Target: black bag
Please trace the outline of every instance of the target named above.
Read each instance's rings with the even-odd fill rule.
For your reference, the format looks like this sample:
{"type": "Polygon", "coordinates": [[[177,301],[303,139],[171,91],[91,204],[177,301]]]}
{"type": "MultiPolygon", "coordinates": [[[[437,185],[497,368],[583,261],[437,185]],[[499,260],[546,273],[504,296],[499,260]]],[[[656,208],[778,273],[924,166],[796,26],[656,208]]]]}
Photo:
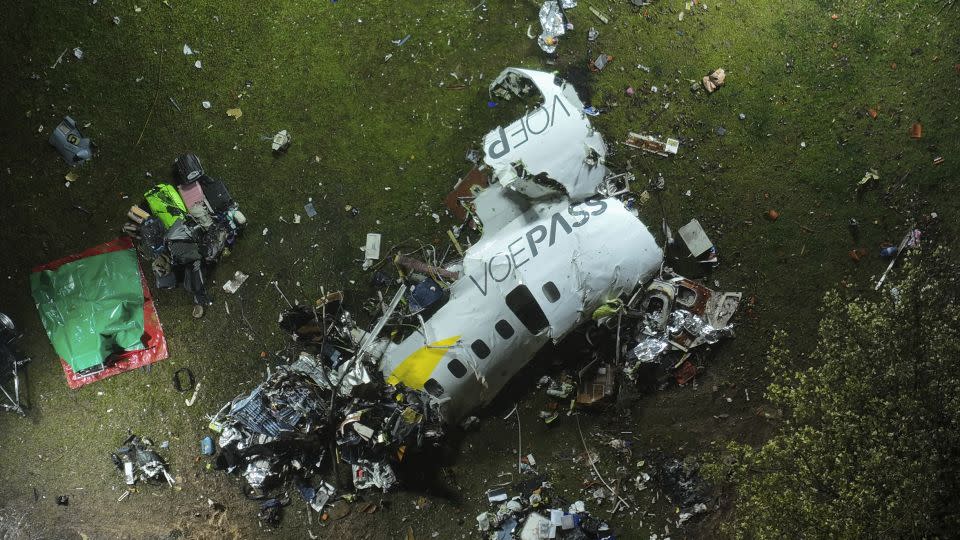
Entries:
{"type": "Polygon", "coordinates": [[[217,260],[225,247],[230,232],[226,226],[220,223],[214,223],[204,231],[200,241],[200,248],[201,254],[206,261],[211,262],[217,260]]]}
{"type": "Polygon", "coordinates": [[[199,159],[194,153],[188,153],[177,157],[174,163],[175,173],[179,185],[186,184],[195,181],[199,178],[204,175],[204,171],[199,159]]]}
{"type": "Polygon", "coordinates": [[[176,287],[177,283],[177,278],[175,273],[171,271],[165,274],[160,274],[155,269],[154,273],[156,282],[156,287],[159,289],[172,289],[176,287]]]}
{"type": "Polygon", "coordinates": [[[174,265],[183,265],[195,262],[201,259],[200,249],[191,228],[182,219],[174,222],[166,233],[165,238],[168,251],[174,265]]]}
{"type": "Polygon", "coordinates": [[[152,258],[164,250],[164,242],[165,228],[161,221],[154,217],[149,217],[141,224],[140,233],[141,237],[140,242],[141,249],[148,258],[152,258]]]}
{"type": "Polygon", "coordinates": [[[202,176],[199,181],[205,197],[210,206],[216,214],[229,210],[233,204],[233,200],[223,181],[207,176],[202,176]]]}
{"type": "Polygon", "coordinates": [[[178,265],[190,264],[201,260],[201,256],[198,244],[193,241],[169,241],[167,245],[173,264],[178,265]]]}

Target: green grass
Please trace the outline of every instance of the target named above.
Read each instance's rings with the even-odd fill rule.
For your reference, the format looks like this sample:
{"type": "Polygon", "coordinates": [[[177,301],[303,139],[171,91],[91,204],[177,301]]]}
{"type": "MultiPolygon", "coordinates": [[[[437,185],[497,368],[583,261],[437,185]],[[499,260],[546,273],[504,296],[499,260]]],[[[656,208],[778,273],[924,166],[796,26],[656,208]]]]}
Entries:
{"type": "MultiPolygon", "coordinates": [[[[569,13],[576,31],[561,42],[557,66],[549,66],[525,33],[539,6],[533,1],[495,1],[488,11],[470,10],[475,2],[177,2],[117,1],[16,3],[6,7],[3,60],[5,106],[0,111],[0,184],[4,193],[0,304],[27,332],[23,346],[34,359],[28,386],[34,406],[27,420],[0,415],[0,504],[28,510],[31,523],[57,537],[83,532],[91,537],[162,537],[177,527],[200,535],[209,497],[228,504],[231,524],[250,536],[258,533],[251,505],[240,498],[238,484],[194,461],[209,413],[262,378],[267,364],[259,354],[287,346],[275,322],[284,304],[270,282],[275,279],[288,296],[311,302],[325,289],[345,288],[356,308],[369,293],[358,259],[366,232],[382,232],[387,245],[412,237],[441,245],[447,218],[438,226],[429,213],[443,213],[441,198],[468,167],[462,156],[491,128],[512,118],[507,108],[488,109],[486,87],[502,68],[515,65],[579,72],[602,51],[616,58],[607,69],[588,78],[594,104],[610,110],[593,121],[614,149],[611,166],[636,172],[640,186],[661,172],[667,180],[662,213],[674,228],[697,216],[720,249],[722,265],[708,281],[755,298],[754,317],[738,316],[738,336],[711,359],[701,389],[673,389],[646,397],[622,420],[595,417],[596,429],[633,431],[638,447],[692,455],[727,437],[756,442],[770,426],[755,415],[762,391],[764,355],[773,328],[789,329],[795,351],[810,346],[822,292],[843,282],[856,291],[868,290],[884,265],[875,255],[879,241],[897,241],[910,220],[934,210],[944,219],[943,241],[955,242],[958,202],[952,181],[958,173],[959,7],[903,1],[793,2],[719,1],[678,21],[682,1],[661,0],[643,11],[611,0],[589,2],[610,14],[610,25],[593,18],[584,2],[569,13]],[[150,371],[125,374],[76,391],[68,391],[29,297],[29,268],[115,237],[127,208],[154,182],[168,178],[171,160],[183,151],[196,151],[213,174],[225,180],[251,222],[247,234],[212,278],[219,284],[238,268],[253,275],[241,290],[244,311],[259,336],[251,340],[239,316],[240,298],[221,294],[203,321],[190,320],[190,299],[181,290],[157,293],[158,309],[170,343],[171,358],[150,371]],[[143,488],[125,503],[114,502],[122,486],[107,456],[129,429],[171,444],[170,459],[184,489],[143,488]],[[101,149],[71,188],[62,186],[67,168],[45,140],[65,113],[77,119],[101,149]],[[618,144],[632,130],[685,138],[679,154],[668,160],[642,155],[618,144]],[[173,370],[188,365],[203,383],[198,403],[188,409],[169,383],[173,370]],[[713,95],[691,92],[690,85],[718,66],[727,69],[727,84],[713,95]],[[861,244],[872,253],[857,266],[846,255],[854,245],[846,226],[853,216],[861,222],[861,244]],[[288,154],[275,159],[263,139],[287,128],[295,141],[288,154]],[[881,172],[880,187],[858,200],[853,186],[869,167],[881,172]],[[296,226],[291,221],[311,196],[321,215],[296,226]],[[50,68],[62,50],[82,47],[86,58],[50,68]],[[727,404],[706,389],[729,383],[735,403],[727,404]],[[925,138],[910,141],[906,130],[919,119],[925,138]],[[646,90],[655,85],[660,92],[625,96],[626,86],[646,90]],[[55,507],[53,497],[71,493],[71,507],[55,507]],[[590,25],[602,32],[596,45],[585,42],[590,25]],[[772,207],[783,216],[772,224],[761,217],[772,207]],[[238,121],[224,115],[231,106],[244,110],[238,121]],[[188,58],[180,52],[185,42],[199,53],[188,58]],[[711,419],[721,411],[733,415],[723,424],[711,419]],[[343,210],[348,203],[361,209],[355,218],[343,210]],[[403,48],[390,41],[412,34],[403,48]],[[45,498],[34,504],[33,487],[45,498]]],[[[487,479],[511,467],[516,427],[494,415],[464,441],[448,466],[462,487],[462,500],[446,500],[433,490],[429,510],[412,510],[417,493],[394,495],[391,511],[312,531],[395,539],[410,525],[421,536],[459,537],[473,527],[487,479]]],[[[574,423],[548,431],[536,422],[536,399],[518,396],[524,403],[524,439],[573,494],[587,474],[564,459],[580,448],[574,423]]],[[[656,506],[657,518],[614,516],[628,538],[662,530],[671,510],[656,506]]],[[[296,502],[279,534],[301,538],[306,517],[296,502]]],[[[659,229],[660,207],[655,198],[640,210],[650,229],[659,229]]],[[[612,475],[615,461],[606,453],[601,468],[612,475]]]]}

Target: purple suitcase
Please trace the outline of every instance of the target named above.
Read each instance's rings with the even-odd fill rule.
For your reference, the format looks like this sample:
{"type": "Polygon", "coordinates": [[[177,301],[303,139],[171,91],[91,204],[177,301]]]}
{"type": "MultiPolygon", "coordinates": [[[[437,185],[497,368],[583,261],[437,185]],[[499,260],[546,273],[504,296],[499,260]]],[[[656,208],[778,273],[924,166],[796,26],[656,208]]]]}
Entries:
{"type": "Polygon", "coordinates": [[[203,191],[200,183],[195,181],[187,184],[183,184],[177,187],[183,200],[184,204],[188,210],[199,203],[206,203],[203,191]]]}

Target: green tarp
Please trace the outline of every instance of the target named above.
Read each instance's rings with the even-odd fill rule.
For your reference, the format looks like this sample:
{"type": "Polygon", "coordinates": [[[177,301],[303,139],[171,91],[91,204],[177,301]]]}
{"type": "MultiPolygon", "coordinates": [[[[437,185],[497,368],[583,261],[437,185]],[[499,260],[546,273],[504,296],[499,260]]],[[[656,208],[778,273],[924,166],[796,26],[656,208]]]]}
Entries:
{"type": "Polygon", "coordinates": [[[144,332],[144,300],[136,254],[132,249],[126,249],[88,257],[65,264],[54,270],[43,270],[31,274],[31,289],[43,324],[56,352],[77,372],[100,365],[112,353],[143,349],[142,337],[144,332]]]}

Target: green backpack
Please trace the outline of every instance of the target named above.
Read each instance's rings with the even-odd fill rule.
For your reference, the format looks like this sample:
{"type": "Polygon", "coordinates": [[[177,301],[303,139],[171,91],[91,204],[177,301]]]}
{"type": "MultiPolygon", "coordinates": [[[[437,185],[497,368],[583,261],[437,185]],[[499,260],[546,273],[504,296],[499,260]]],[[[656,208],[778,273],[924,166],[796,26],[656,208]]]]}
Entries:
{"type": "Polygon", "coordinates": [[[144,196],[151,212],[155,216],[168,228],[178,219],[182,219],[187,214],[187,210],[180,195],[174,185],[161,183],[146,192],[144,196]]]}

